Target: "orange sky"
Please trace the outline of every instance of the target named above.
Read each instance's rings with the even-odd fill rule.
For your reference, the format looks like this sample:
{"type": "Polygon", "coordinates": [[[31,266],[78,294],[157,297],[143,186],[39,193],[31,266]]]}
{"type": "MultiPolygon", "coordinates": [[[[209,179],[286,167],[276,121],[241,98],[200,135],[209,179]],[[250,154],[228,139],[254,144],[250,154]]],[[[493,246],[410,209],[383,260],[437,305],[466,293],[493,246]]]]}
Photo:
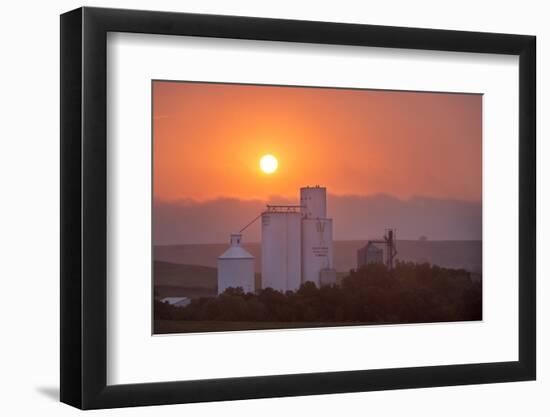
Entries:
{"type": "Polygon", "coordinates": [[[275,195],[297,200],[300,186],[320,184],[327,187],[329,193],[337,195],[369,195],[381,193],[403,198],[415,196],[481,201],[482,95],[420,93],[362,90],[282,87],[155,81],[153,87],[154,201],[172,201],[186,199],[201,201],[224,197],[264,200],[275,195]],[[258,165],[259,158],[266,153],[274,154],[280,163],[277,172],[271,175],[262,174],[258,165]]]}

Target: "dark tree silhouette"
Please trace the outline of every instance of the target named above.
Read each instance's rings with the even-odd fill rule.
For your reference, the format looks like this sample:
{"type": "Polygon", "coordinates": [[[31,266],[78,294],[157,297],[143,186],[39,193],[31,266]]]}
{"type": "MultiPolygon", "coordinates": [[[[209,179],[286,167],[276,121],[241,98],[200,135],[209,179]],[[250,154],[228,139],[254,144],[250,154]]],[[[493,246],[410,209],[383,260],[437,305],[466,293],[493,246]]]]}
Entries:
{"type": "Polygon", "coordinates": [[[211,321],[314,322],[364,323],[381,324],[480,320],[482,316],[482,287],[480,281],[471,279],[469,272],[461,269],[452,269],[424,264],[397,262],[396,267],[390,270],[380,263],[370,264],[358,270],[353,270],[337,285],[318,288],[311,282],[306,282],[295,292],[289,291],[284,294],[271,288],[261,290],[256,293],[246,293],[240,288],[229,288],[222,294],[216,297],[195,299],[186,307],[175,307],[155,301],[155,319],[211,321]]]}

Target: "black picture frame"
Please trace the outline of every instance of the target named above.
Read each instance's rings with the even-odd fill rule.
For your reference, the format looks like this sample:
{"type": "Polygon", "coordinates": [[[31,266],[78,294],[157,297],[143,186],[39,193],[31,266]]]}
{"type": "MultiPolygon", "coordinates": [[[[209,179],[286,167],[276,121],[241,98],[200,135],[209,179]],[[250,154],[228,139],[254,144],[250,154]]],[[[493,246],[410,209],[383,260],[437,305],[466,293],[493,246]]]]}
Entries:
{"type": "Polygon", "coordinates": [[[60,312],[61,326],[61,401],[81,409],[89,409],[322,394],[532,380],[536,378],[536,147],[535,139],[536,75],[536,38],[532,36],[349,24],[196,14],[93,8],[85,7],[63,14],[61,20],[61,304],[60,312]],[[293,42],[518,55],[519,62],[519,361],[505,362],[282,375],[119,385],[107,386],[107,315],[106,308],[107,180],[106,41],[108,32],[121,32],[293,42]]]}

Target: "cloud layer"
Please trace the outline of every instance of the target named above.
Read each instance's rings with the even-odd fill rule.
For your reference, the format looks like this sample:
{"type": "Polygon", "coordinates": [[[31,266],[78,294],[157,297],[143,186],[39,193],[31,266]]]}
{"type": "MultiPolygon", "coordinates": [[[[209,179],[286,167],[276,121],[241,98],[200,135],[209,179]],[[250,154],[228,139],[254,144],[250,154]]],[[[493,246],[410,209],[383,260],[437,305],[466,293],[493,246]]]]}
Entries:
{"type": "MultiPolygon", "coordinates": [[[[482,202],[475,202],[417,197],[405,200],[386,195],[360,196],[328,196],[328,215],[333,218],[335,240],[350,240],[380,237],[386,228],[396,228],[399,239],[417,239],[421,236],[425,236],[432,240],[482,240],[482,202]]],[[[201,202],[190,200],[184,200],[173,202],[155,202],[153,209],[154,245],[204,243],[227,243],[229,233],[238,231],[261,213],[267,203],[296,204],[296,201],[274,197],[268,202],[257,200],[242,200],[230,198],[222,198],[201,202]]],[[[249,242],[259,241],[262,236],[258,220],[245,231],[245,240],[249,242]]]]}

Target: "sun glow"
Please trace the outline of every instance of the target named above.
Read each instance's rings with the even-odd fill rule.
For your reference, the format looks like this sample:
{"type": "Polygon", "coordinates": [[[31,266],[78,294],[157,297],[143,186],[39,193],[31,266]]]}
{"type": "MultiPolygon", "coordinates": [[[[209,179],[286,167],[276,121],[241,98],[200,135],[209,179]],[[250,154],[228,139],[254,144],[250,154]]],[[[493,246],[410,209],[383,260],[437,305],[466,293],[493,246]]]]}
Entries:
{"type": "Polygon", "coordinates": [[[259,164],[260,164],[260,168],[263,172],[267,174],[271,174],[275,172],[277,170],[278,166],[278,162],[276,158],[272,155],[268,154],[261,157],[259,164]]]}

